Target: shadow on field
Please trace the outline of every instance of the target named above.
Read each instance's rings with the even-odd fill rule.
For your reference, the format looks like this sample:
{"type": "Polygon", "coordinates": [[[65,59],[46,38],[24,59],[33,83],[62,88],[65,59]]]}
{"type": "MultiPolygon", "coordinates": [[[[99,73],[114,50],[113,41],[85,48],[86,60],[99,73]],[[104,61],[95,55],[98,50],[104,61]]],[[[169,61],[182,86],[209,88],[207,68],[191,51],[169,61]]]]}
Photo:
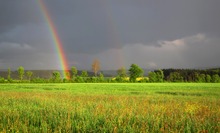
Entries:
{"type": "Polygon", "coordinates": [[[132,91],[131,93],[130,91],[130,94],[135,95],[147,95],[147,93],[145,92],[132,91]]]}
{"type": "Polygon", "coordinates": [[[20,88],[25,89],[36,89],[36,87],[26,86],[21,86],[23,87],[17,86],[19,87],[15,87],[15,89],[22,89],[20,88]]]}
{"type": "Polygon", "coordinates": [[[160,94],[173,95],[187,96],[202,96],[202,94],[198,93],[193,93],[179,92],[156,92],[154,93],[160,94]]]}
{"type": "Polygon", "coordinates": [[[46,87],[41,89],[45,90],[66,90],[66,88],[57,88],[46,87]]]}

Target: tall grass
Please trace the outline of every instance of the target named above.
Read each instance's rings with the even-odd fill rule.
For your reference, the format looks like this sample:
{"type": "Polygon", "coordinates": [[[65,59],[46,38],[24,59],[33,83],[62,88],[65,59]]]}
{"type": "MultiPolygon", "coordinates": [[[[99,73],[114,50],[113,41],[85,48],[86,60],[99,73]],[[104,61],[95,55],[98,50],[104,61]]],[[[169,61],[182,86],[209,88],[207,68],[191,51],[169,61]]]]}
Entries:
{"type": "Polygon", "coordinates": [[[60,84],[56,84],[42,85],[34,84],[26,85],[28,84],[20,85],[13,84],[11,85],[0,85],[0,132],[79,132],[220,132],[220,84],[139,84],[141,85],[133,84],[69,84],[64,86],[60,84]]]}

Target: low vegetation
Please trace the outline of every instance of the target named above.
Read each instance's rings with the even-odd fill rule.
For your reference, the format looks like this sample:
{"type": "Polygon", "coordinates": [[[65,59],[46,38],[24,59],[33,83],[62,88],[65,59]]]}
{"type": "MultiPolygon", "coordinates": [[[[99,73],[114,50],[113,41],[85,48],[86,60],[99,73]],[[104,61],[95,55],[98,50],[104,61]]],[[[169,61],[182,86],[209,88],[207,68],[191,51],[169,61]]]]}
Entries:
{"type": "Polygon", "coordinates": [[[5,72],[5,76],[4,77],[0,77],[0,83],[139,83],[144,83],[173,82],[186,82],[209,83],[220,83],[220,70],[219,68],[213,69],[195,70],[189,69],[162,69],[151,71],[149,72],[147,76],[143,76],[144,70],[137,65],[136,64],[132,64],[129,69],[128,71],[123,67],[118,69],[117,72],[117,76],[107,77],[100,72],[100,65],[98,60],[95,60],[92,65],[92,67],[93,73],[89,72],[89,75],[86,70],[82,70],[79,74],[79,72],[76,67],[72,67],[71,70],[68,70],[64,71],[61,75],[60,71],[47,72],[46,76],[47,75],[51,75],[50,77],[44,78],[37,76],[31,71],[25,71],[23,67],[21,66],[17,69],[16,74],[17,78],[13,79],[11,75],[12,73],[10,68],[9,67],[8,72],[5,72]]]}
{"type": "Polygon", "coordinates": [[[41,132],[45,133],[50,132],[220,132],[220,84],[216,83],[217,84],[175,83],[167,83],[131,84],[88,84],[0,84],[0,132],[41,132]]]}

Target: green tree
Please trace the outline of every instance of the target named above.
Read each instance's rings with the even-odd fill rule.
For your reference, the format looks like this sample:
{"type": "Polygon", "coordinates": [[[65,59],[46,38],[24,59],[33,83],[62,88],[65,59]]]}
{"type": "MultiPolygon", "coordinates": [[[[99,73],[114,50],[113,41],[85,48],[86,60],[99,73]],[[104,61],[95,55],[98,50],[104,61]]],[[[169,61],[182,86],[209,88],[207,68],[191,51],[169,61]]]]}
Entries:
{"type": "Polygon", "coordinates": [[[24,72],[24,68],[21,66],[20,66],[17,71],[18,71],[19,77],[21,81],[23,80],[24,72]]]}
{"type": "Polygon", "coordinates": [[[5,81],[4,77],[0,77],[0,83],[5,83],[5,81]]]}
{"type": "Polygon", "coordinates": [[[33,77],[33,72],[31,71],[27,71],[26,74],[30,82],[32,75],[33,77]]]}
{"type": "Polygon", "coordinates": [[[197,72],[193,72],[194,77],[194,81],[197,82],[202,82],[200,80],[200,76],[198,75],[201,75],[197,72]]]}
{"type": "Polygon", "coordinates": [[[83,70],[80,77],[83,79],[83,82],[87,82],[89,80],[88,76],[88,72],[85,70],[83,70]]]}
{"type": "Polygon", "coordinates": [[[136,78],[141,77],[143,75],[143,71],[144,72],[142,68],[141,68],[137,65],[136,64],[132,64],[130,67],[129,71],[130,77],[130,81],[132,82],[136,82],[136,78]]]}
{"type": "Polygon", "coordinates": [[[157,74],[155,72],[151,72],[151,70],[148,74],[149,82],[157,82],[157,74]]]}
{"type": "Polygon", "coordinates": [[[7,79],[10,83],[12,81],[11,76],[11,70],[12,69],[8,68],[8,74],[7,79]]]}
{"type": "Polygon", "coordinates": [[[208,73],[206,76],[206,82],[209,83],[213,80],[212,79],[210,75],[208,73]]]}
{"type": "Polygon", "coordinates": [[[104,82],[104,76],[100,71],[99,76],[99,80],[100,82],[104,82]]]}
{"type": "Polygon", "coordinates": [[[90,82],[93,83],[97,83],[98,81],[98,77],[93,76],[92,78],[91,76],[90,82]]]}
{"type": "Polygon", "coordinates": [[[76,67],[72,67],[71,69],[72,73],[72,77],[76,77],[78,73],[78,71],[76,67]]]}
{"type": "Polygon", "coordinates": [[[212,76],[212,82],[215,83],[219,83],[220,82],[220,78],[218,74],[216,74],[212,76]]]}
{"type": "Polygon", "coordinates": [[[80,83],[84,83],[85,82],[83,77],[79,76],[77,76],[75,80],[75,82],[80,83]]]}
{"type": "Polygon", "coordinates": [[[204,74],[199,74],[198,81],[199,82],[204,82],[202,83],[206,82],[206,75],[204,74]]]}
{"type": "Polygon", "coordinates": [[[81,77],[88,77],[88,75],[87,71],[83,70],[81,74],[81,77]]]}
{"type": "Polygon", "coordinates": [[[157,78],[156,77],[157,82],[163,82],[164,78],[164,74],[162,70],[160,68],[157,72],[156,70],[156,74],[157,78]]]}
{"type": "Polygon", "coordinates": [[[169,81],[174,82],[183,82],[183,78],[179,72],[171,72],[169,76],[169,81]]]}
{"type": "Polygon", "coordinates": [[[56,82],[57,83],[61,82],[61,76],[59,71],[54,71],[53,73],[53,77],[52,78],[53,82],[56,82]]]}

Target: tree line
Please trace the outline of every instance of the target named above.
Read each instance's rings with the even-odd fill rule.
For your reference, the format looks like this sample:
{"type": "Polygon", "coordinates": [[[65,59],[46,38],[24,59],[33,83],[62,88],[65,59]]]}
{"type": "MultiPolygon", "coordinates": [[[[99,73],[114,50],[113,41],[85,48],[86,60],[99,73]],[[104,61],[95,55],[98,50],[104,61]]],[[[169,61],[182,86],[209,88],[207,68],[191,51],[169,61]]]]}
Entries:
{"type": "Polygon", "coordinates": [[[84,70],[79,73],[77,68],[75,66],[71,67],[71,70],[65,71],[65,74],[67,78],[63,78],[60,72],[61,71],[55,71],[53,72],[51,77],[49,78],[33,77],[34,73],[31,71],[25,71],[24,67],[21,66],[17,68],[18,79],[12,79],[11,74],[11,69],[9,68],[8,67],[7,78],[0,77],[0,83],[129,83],[142,82],[140,83],[159,82],[189,82],[220,83],[220,68],[199,70],[195,69],[160,69],[152,71],[149,72],[147,77],[144,77],[144,70],[136,64],[131,64],[130,68],[127,71],[126,68],[122,67],[117,70],[117,76],[115,77],[105,77],[101,71],[100,73],[100,63],[98,60],[94,60],[91,66],[92,66],[93,75],[88,75],[88,71],[84,70]]]}
{"type": "Polygon", "coordinates": [[[220,81],[220,76],[219,78],[220,72],[220,68],[216,68],[214,69],[205,69],[201,70],[197,69],[163,69],[164,75],[164,80],[168,81],[169,82],[202,82],[200,83],[204,82],[211,83],[209,82],[215,83],[219,83],[220,81]]]}

